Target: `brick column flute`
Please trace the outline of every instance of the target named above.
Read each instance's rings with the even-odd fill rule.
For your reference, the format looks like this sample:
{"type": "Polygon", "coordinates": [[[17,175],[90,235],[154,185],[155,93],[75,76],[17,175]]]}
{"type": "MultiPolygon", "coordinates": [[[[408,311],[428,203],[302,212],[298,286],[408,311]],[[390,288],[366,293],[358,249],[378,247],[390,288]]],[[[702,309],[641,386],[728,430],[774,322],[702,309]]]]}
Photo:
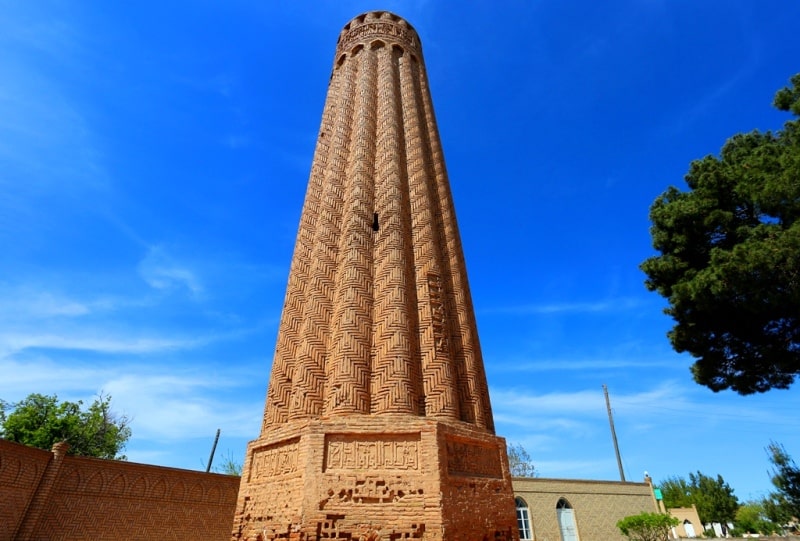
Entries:
{"type": "Polygon", "coordinates": [[[418,34],[407,22],[389,12],[370,12],[351,20],[340,34],[291,267],[260,436],[248,446],[234,528],[234,539],[315,539],[346,537],[373,539],[516,539],[515,514],[504,441],[495,436],[488,391],[456,219],[418,34]]]}

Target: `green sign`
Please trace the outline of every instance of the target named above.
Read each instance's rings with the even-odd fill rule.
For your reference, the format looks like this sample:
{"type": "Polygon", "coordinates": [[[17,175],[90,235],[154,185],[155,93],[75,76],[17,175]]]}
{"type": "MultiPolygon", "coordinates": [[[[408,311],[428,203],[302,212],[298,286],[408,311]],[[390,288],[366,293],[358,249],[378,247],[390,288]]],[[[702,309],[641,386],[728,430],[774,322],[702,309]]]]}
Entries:
{"type": "Polygon", "coordinates": [[[663,498],[661,490],[658,488],[654,488],[654,492],[656,500],[662,500],[663,498]]]}

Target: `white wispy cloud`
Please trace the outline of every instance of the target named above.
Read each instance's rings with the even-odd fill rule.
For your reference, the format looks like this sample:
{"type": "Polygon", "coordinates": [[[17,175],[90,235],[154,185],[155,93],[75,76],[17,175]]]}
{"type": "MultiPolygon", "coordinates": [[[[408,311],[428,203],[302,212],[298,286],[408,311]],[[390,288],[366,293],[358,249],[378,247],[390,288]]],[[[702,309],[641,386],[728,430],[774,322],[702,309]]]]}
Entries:
{"type": "Polygon", "coordinates": [[[127,335],[112,337],[97,335],[78,336],[74,334],[42,334],[0,333],[0,355],[32,348],[88,351],[102,353],[151,353],[170,350],[192,348],[207,343],[207,339],[191,339],[148,337],[139,337],[127,335]]]}
{"type": "Polygon", "coordinates": [[[621,298],[587,302],[574,302],[570,301],[550,303],[514,305],[482,308],[478,310],[479,314],[526,315],[575,313],[601,313],[637,309],[643,305],[643,299],[635,297],[621,297],[621,298]]]}
{"type": "Polygon", "coordinates": [[[81,30],[69,16],[73,11],[46,8],[28,3],[3,5],[3,15],[0,19],[0,73],[4,74],[0,87],[0,241],[18,242],[33,232],[38,234],[61,227],[57,218],[91,208],[106,194],[111,182],[105,166],[103,138],[93,126],[91,104],[67,81],[85,75],[86,49],[81,30]]]}
{"type": "Polygon", "coordinates": [[[46,318],[64,316],[80,316],[90,313],[90,307],[86,303],[46,291],[23,291],[0,287],[0,320],[15,320],[35,318],[46,318]]]}
{"type": "Polygon", "coordinates": [[[92,366],[84,363],[69,363],[57,362],[44,355],[34,355],[22,360],[15,359],[8,357],[0,357],[0,372],[3,376],[0,380],[0,398],[11,401],[18,400],[31,392],[69,394],[90,390],[95,393],[99,388],[96,383],[103,380],[113,374],[113,368],[92,366]]]}
{"type": "Polygon", "coordinates": [[[139,264],[138,269],[141,276],[152,288],[163,290],[184,287],[195,297],[202,295],[204,291],[203,285],[197,274],[184,263],[179,262],[161,246],[154,246],[149,248],[148,252],[139,264]]]}
{"type": "Polygon", "coordinates": [[[227,435],[252,439],[257,433],[263,401],[263,394],[245,391],[259,375],[266,382],[266,375],[254,373],[252,365],[225,366],[225,373],[214,370],[189,370],[182,366],[171,366],[167,364],[143,365],[132,362],[101,368],[88,363],[71,363],[65,366],[43,357],[21,362],[0,358],[0,371],[6,376],[0,383],[0,398],[10,402],[18,401],[31,392],[58,395],[61,400],[83,400],[88,403],[100,392],[112,396],[114,411],[129,418],[137,440],[177,440],[207,435],[210,426],[225,426],[227,435]],[[232,397],[247,394],[252,399],[236,400],[232,397]]]}
{"type": "Polygon", "coordinates": [[[761,63],[761,44],[750,36],[746,36],[748,43],[747,55],[743,55],[739,70],[724,78],[714,82],[713,86],[706,89],[692,101],[689,107],[670,116],[669,120],[658,129],[665,135],[671,137],[682,134],[704,118],[717,104],[721,102],[723,97],[735,91],[742,82],[752,76],[761,63]]]}
{"type": "MultiPolygon", "coordinates": [[[[608,459],[586,460],[546,460],[536,461],[534,457],[535,468],[543,477],[552,478],[565,478],[570,479],[591,477],[595,472],[603,470],[607,465],[608,459]]],[[[637,481],[640,479],[633,479],[637,481]]]]}
{"type": "Polygon", "coordinates": [[[127,374],[116,377],[104,382],[103,389],[114,397],[114,402],[136,419],[137,435],[142,438],[177,439],[201,436],[207,433],[209,426],[225,426],[227,434],[244,437],[255,437],[263,406],[257,393],[252,400],[231,400],[231,394],[241,394],[241,389],[250,386],[254,374],[241,368],[233,368],[225,374],[188,372],[184,369],[170,371],[127,374]]]}
{"type": "Polygon", "coordinates": [[[609,355],[609,357],[597,358],[559,358],[531,359],[521,358],[491,363],[491,371],[496,372],[580,372],[595,370],[602,370],[632,368],[667,368],[676,366],[676,360],[672,358],[649,358],[645,356],[617,357],[609,355]]]}
{"type": "Polygon", "coordinates": [[[492,388],[491,392],[492,402],[496,410],[534,411],[538,413],[586,413],[594,411],[598,398],[602,403],[602,393],[588,390],[573,392],[558,392],[538,394],[528,389],[521,390],[492,388]]]}

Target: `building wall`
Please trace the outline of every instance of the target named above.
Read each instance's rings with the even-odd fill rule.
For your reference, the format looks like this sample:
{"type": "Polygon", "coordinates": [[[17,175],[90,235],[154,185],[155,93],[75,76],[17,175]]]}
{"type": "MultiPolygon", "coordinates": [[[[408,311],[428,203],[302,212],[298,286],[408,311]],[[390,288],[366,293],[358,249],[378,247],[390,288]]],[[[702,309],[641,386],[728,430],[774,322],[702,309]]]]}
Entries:
{"type": "Polygon", "coordinates": [[[681,524],[675,527],[675,532],[679,538],[690,538],[685,529],[684,521],[688,520],[693,526],[695,534],[693,537],[700,537],[703,533],[704,527],[700,519],[695,504],[691,507],[685,508],[672,508],[668,509],[669,514],[680,521],[681,524]]]}
{"type": "Polygon", "coordinates": [[[28,505],[32,499],[43,476],[46,468],[52,457],[51,453],[37,449],[10,443],[0,439],[0,541],[12,540],[28,505]]]}
{"type": "Polygon", "coordinates": [[[229,539],[239,482],[237,477],[93,458],[65,456],[66,448],[55,448],[50,452],[0,440],[0,541],[42,540],[67,541],[90,538],[94,541],[141,540],[196,540],[221,541],[229,539]]]}
{"type": "Polygon", "coordinates": [[[579,541],[626,541],[615,525],[622,518],[644,512],[658,512],[651,485],[647,483],[530,478],[513,478],[512,482],[515,495],[527,503],[530,515],[533,537],[537,541],[562,541],[556,511],[558,501],[562,498],[566,499],[574,511],[579,541]]]}

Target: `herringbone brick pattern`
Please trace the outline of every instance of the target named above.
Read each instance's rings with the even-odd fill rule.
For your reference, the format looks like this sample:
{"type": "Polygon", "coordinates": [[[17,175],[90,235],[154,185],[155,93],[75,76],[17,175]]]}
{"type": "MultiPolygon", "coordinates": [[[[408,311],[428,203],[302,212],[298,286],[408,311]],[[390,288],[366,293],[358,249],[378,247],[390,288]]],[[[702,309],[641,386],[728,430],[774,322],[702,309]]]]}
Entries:
{"type": "Polygon", "coordinates": [[[496,438],[459,233],[417,32],[403,20],[387,12],[371,12],[351,20],[340,35],[293,258],[260,437],[249,445],[233,528],[233,539],[487,539],[506,541],[517,538],[512,493],[503,439],[496,438]]]}
{"type": "Polygon", "coordinates": [[[493,432],[490,406],[460,239],[418,38],[408,24],[392,16],[369,14],[362,20],[355,20],[340,38],[293,258],[264,417],[264,430],[292,419],[311,419],[336,415],[402,413],[463,421],[493,432]]]}
{"type": "Polygon", "coordinates": [[[49,453],[41,450],[14,444],[0,440],[0,541],[9,541],[14,539],[14,535],[21,523],[29,503],[33,498],[44,474],[51,457],[49,453]]]}
{"type": "Polygon", "coordinates": [[[93,458],[65,456],[66,448],[54,447],[54,453],[0,440],[0,541],[20,541],[45,539],[55,541],[95,540],[102,541],[130,540],[138,541],[194,539],[204,541],[218,541],[229,536],[239,483],[236,477],[93,458]]]}

